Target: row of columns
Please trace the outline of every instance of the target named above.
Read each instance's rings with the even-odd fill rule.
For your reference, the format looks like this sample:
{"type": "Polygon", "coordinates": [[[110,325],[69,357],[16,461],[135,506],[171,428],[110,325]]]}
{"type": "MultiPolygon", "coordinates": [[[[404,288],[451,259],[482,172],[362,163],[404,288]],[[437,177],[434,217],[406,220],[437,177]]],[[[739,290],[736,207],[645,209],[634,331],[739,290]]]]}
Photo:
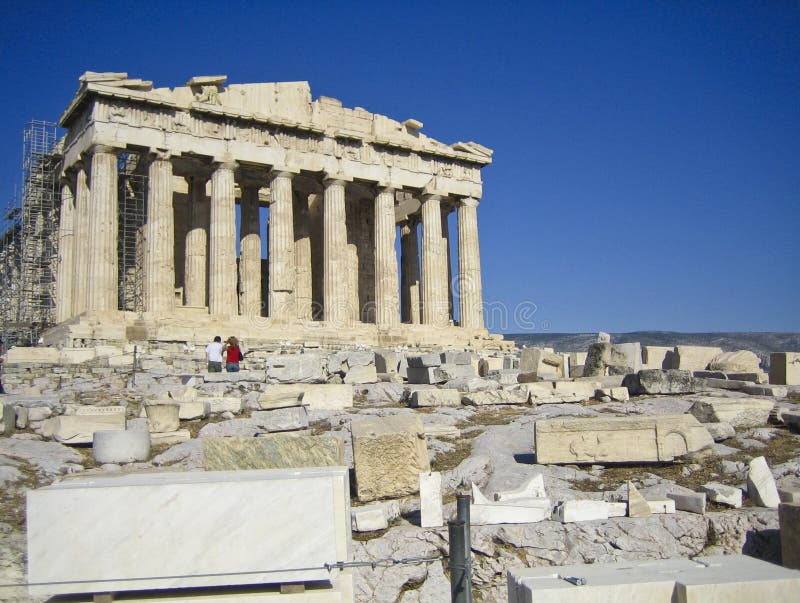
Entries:
{"type": "MultiPolygon", "coordinates": [[[[210,202],[205,198],[206,179],[199,176],[189,177],[190,221],[186,236],[184,293],[187,306],[204,306],[207,298],[211,315],[260,315],[262,298],[258,181],[242,181],[239,284],[237,292],[235,201],[235,162],[218,162],[212,172],[210,202]]],[[[78,164],[74,181],[63,184],[56,319],[60,322],[83,312],[103,312],[117,309],[117,154],[113,148],[96,146],[90,158],[90,171],[78,164]]],[[[374,289],[375,321],[380,328],[397,327],[402,316],[407,322],[441,326],[449,324],[452,297],[446,213],[439,195],[423,195],[421,211],[422,237],[421,268],[419,263],[416,215],[401,223],[402,286],[398,286],[394,187],[380,186],[374,199],[374,289]]],[[[283,323],[312,319],[311,237],[295,238],[295,207],[291,171],[275,169],[270,173],[269,264],[269,317],[283,323]]],[[[148,168],[147,217],[144,229],[144,277],[143,288],[145,311],[168,316],[175,304],[173,169],[169,154],[158,152],[151,154],[148,168]]],[[[323,181],[323,320],[342,327],[358,320],[349,273],[348,243],[345,204],[346,178],[330,177],[323,181]]],[[[458,204],[459,292],[461,327],[483,329],[480,263],[477,229],[477,199],[464,198],[458,204]]],[[[298,205],[300,225],[308,236],[308,203],[298,205]]]]}

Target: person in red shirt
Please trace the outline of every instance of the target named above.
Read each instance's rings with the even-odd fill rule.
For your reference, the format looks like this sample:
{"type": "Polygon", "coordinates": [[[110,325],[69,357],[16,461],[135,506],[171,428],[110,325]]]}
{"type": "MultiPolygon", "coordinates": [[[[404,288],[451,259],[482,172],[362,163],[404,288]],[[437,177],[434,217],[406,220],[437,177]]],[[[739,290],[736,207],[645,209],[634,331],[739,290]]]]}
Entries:
{"type": "Polygon", "coordinates": [[[240,369],[239,362],[243,359],[243,355],[239,346],[239,343],[236,337],[232,336],[226,341],[223,351],[226,362],[226,372],[238,372],[240,369]]]}

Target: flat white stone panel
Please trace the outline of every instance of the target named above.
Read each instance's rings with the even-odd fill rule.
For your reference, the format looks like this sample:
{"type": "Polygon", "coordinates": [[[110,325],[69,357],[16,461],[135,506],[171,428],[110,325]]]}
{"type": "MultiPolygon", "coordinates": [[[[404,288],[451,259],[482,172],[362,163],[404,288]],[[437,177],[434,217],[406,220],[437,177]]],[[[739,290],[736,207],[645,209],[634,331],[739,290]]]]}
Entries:
{"type": "Polygon", "coordinates": [[[29,588],[32,597],[59,594],[318,581],[328,581],[337,574],[323,568],[325,563],[351,559],[351,540],[348,472],[345,467],[280,470],[171,473],[96,476],[71,479],[27,493],[28,574],[29,588]]]}

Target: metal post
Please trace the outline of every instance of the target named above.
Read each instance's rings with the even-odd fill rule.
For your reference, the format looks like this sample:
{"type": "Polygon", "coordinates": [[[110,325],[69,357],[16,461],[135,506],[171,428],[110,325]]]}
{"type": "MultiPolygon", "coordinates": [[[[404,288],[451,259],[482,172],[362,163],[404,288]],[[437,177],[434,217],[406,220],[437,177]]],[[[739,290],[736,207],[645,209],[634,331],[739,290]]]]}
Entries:
{"type": "Polygon", "coordinates": [[[136,384],[136,374],[137,358],[138,346],[134,345],[133,358],[132,382],[132,385],[135,386],[136,384]]]}
{"type": "Polygon", "coordinates": [[[457,518],[448,522],[450,548],[451,603],[472,603],[471,560],[470,519],[469,515],[470,495],[457,495],[457,518]]]}

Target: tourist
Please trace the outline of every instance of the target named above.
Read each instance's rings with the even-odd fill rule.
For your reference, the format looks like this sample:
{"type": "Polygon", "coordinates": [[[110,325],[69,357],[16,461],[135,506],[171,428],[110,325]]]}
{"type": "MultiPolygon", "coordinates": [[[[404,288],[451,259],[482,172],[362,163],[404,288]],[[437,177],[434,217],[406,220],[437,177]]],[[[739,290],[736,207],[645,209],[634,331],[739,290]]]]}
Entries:
{"type": "Polygon", "coordinates": [[[226,356],[226,372],[237,372],[240,370],[239,363],[243,358],[243,356],[237,338],[232,335],[226,342],[224,349],[226,356]]]}
{"type": "Polygon", "coordinates": [[[222,354],[223,348],[220,336],[215,336],[213,342],[207,345],[205,352],[206,352],[206,358],[208,366],[208,372],[222,372],[222,354]]]}

